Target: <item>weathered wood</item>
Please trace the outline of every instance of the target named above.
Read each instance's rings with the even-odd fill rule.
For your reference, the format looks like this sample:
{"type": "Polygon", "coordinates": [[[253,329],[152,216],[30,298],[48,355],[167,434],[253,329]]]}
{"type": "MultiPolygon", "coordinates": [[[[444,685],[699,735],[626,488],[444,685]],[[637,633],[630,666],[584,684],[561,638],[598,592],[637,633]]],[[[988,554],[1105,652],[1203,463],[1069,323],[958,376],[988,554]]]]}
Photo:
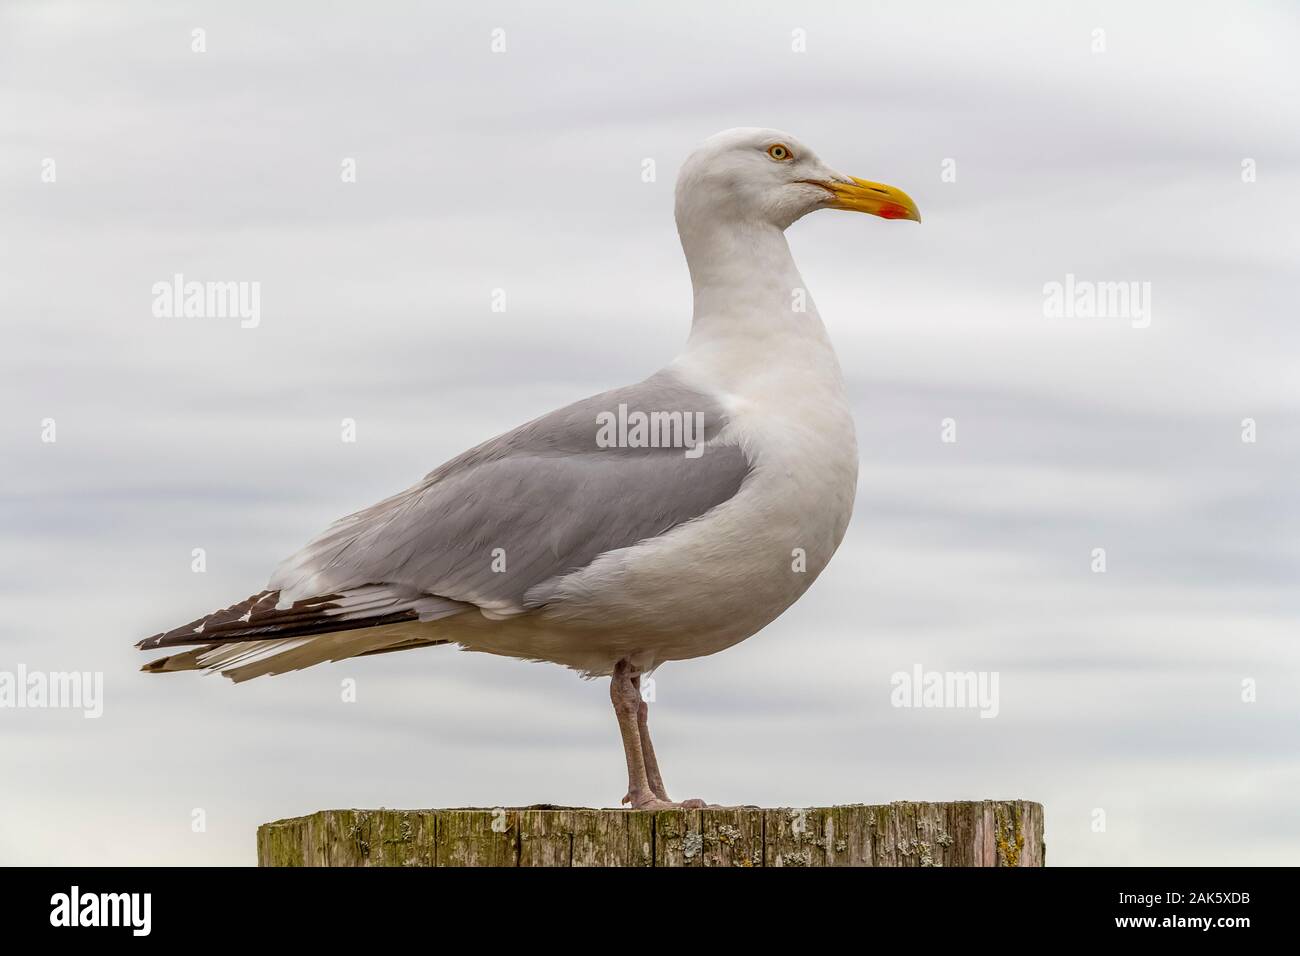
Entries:
{"type": "Polygon", "coordinates": [[[852,805],[818,808],[723,807],[692,810],[641,811],[552,807],[416,810],[331,810],[261,825],[256,836],[259,866],[658,866],[662,867],[847,866],[904,867],[951,866],[1043,866],[1045,861],[1043,806],[1029,801],[965,801],[948,803],[897,802],[886,805],[852,805]]]}

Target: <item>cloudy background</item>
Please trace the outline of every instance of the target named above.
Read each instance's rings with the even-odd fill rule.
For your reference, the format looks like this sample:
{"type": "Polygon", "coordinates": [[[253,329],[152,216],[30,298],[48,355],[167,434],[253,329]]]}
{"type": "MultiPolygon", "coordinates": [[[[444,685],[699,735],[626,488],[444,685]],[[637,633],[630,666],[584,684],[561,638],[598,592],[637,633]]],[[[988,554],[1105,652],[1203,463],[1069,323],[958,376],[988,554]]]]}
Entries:
{"type": "Polygon", "coordinates": [[[664,666],[657,675],[656,738],[673,794],[769,805],[1019,797],[1045,803],[1052,864],[1300,862],[1298,559],[1300,187],[1300,20],[1291,4],[624,4],[22,3],[0,3],[0,601],[0,669],[103,670],[105,714],[0,709],[0,863],[252,864],[257,823],[323,808],[616,803],[626,782],[606,687],[557,668],[439,649],[353,661],[236,686],[218,677],[139,675],[134,641],[261,589],[273,565],[333,519],[403,487],[467,446],[568,401],[645,376],[672,358],[689,328],[690,289],[673,227],[671,189],[679,161],[707,134],[739,124],[788,128],[839,169],[906,188],[926,215],[922,227],[823,212],[793,226],[789,240],[838,348],[854,402],[862,461],[856,516],[837,558],[804,600],[755,638],[713,658],[664,666]],[[915,666],[1000,672],[1001,714],[891,708],[889,675],[915,666]],[[262,323],[153,317],[151,285],[173,275],[262,283],[262,323]],[[1151,283],[1153,320],[1044,318],[1043,285],[1065,277],[1151,283]],[[940,442],[941,419],[957,420],[958,442],[940,442]],[[507,312],[489,310],[492,288],[507,290],[507,312]],[[489,52],[492,29],[505,29],[507,53],[489,52]],[[340,702],[342,679],[357,680],[357,702],[340,702]],[[192,29],[206,29],[207,53],[191,53],[192,29]],[[340,442],[340,419],[351,417],[359,440],[340,442]],[[57,443],[40,441],[44,418],[57,420],[57,443]],[[1258,442],[1242,442],[1242,419],[1256,419],[1258,442]],[[1090,571],[1096,547],[1106,548],[1107,573],[1090,571]],[[207,549],[207,573],[190,571],[197,547],[207,549]]]}

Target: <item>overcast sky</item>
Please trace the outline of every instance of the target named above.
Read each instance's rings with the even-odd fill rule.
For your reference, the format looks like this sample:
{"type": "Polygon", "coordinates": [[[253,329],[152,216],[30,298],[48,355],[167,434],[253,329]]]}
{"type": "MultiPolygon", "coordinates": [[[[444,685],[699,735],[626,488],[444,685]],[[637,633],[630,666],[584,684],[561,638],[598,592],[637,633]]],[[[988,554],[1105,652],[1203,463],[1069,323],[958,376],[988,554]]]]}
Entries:
{"type": "Polygon", "coordinates": [[[719,656],[662,667],[652,714],[667,783],[674,795],[767,806],[1016,797],[1045,804],[1051,864],[1300,862],[1298,571],[1300,183],[1300,18],[1292,4],[913,3],[619,4],[28,3],[0,2],[0,601],[0,668],[103,671],[105,713],[0,709],[0,863],[252,863],[258,823],[324,808],[616,804],[626,781],[606,687],[556,667],[438,649],[356,660],[236,686],[217,676],[140,674],[135,641],[261,589],[275,564],[334,519],[404,487],[464,448],[554,407],[650,374],[676,354],[690,325],[690,289],[672,221],[672,184],[683,156],[713,131],[742,124],[787,128],[839,170],[905,188],[924,212],[922,226],[823,212],[793,226],[790,245],[835,341],[854,402],[862,465],[855,517],[837,557],[805,598],[760,634],[719,656]],[[915,667],[1000,674],[1000,714],[892,708],[890,675],[915,667]],[[152,285],[173,276],[261,283],[261,321],[155,317],[152,285]],[[1046,317],[1043,286],[1066,278],[1151,284],[1150,319],[1046,317]],[[340,441],[341,419],[357,420],[357,442],[340,441]],[[942,419],[956,420],[958,441],[940,442],[942,419]],[[357,680],[357,702],[340,701],[343,679],[357,680]],[[191,571],[192,549],[206,549],[206,573],[191,571]],[[492,289],[506,289],[507,311],[490,310],[492,289]]]}

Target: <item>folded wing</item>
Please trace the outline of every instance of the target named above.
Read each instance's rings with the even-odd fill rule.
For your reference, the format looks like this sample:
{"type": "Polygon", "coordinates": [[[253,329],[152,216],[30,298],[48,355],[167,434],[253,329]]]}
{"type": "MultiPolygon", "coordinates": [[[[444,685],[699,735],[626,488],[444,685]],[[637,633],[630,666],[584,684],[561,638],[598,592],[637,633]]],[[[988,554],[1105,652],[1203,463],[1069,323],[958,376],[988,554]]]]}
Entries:
{"type": "MultiPolygon", "coordinates": [[[[413,487],[337,522],[277,568],[267,590],[197,621],[140,642],[142,648],[202,644],[199,654],[216,660],[211,646],[286,641],[297,651],[310,641],[347,651],[337,633],[406,622],[431,621],[476,609],[494,619],[524,614],[543,606],[547,583],[586,566],[599,555],[660,535],[734,497],[751,468],[740,446],[730,442],[724,412],[714,399],[685,385],[672,370],[665,370],[639,384],[597,395],[561,409],[478,446],[438,468],[413,487]]],[[[355,654],[384,650],[357,634],[355,654]]]]}

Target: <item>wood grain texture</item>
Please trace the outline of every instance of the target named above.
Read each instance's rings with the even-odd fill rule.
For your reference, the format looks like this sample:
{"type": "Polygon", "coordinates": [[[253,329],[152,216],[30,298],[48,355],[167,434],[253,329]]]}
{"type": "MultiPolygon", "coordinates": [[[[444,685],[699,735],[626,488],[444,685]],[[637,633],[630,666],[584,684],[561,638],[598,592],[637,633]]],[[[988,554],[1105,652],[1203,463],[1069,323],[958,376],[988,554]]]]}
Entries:
{"type": "Polygon", "coordinates": [[[540,867],[544,866],[787,867],[865,866],[869,867],[1044,866],[1044,811],[1040,804],[1027,801],[964,801],[947,803],[896,802],[886,805],[851,805],[816,808],[721,807],[692,810],[639,811],[538,806],[524,808],[408,810],[329,810],[261,825],[256,836],[259,866],[540,867]]]}

